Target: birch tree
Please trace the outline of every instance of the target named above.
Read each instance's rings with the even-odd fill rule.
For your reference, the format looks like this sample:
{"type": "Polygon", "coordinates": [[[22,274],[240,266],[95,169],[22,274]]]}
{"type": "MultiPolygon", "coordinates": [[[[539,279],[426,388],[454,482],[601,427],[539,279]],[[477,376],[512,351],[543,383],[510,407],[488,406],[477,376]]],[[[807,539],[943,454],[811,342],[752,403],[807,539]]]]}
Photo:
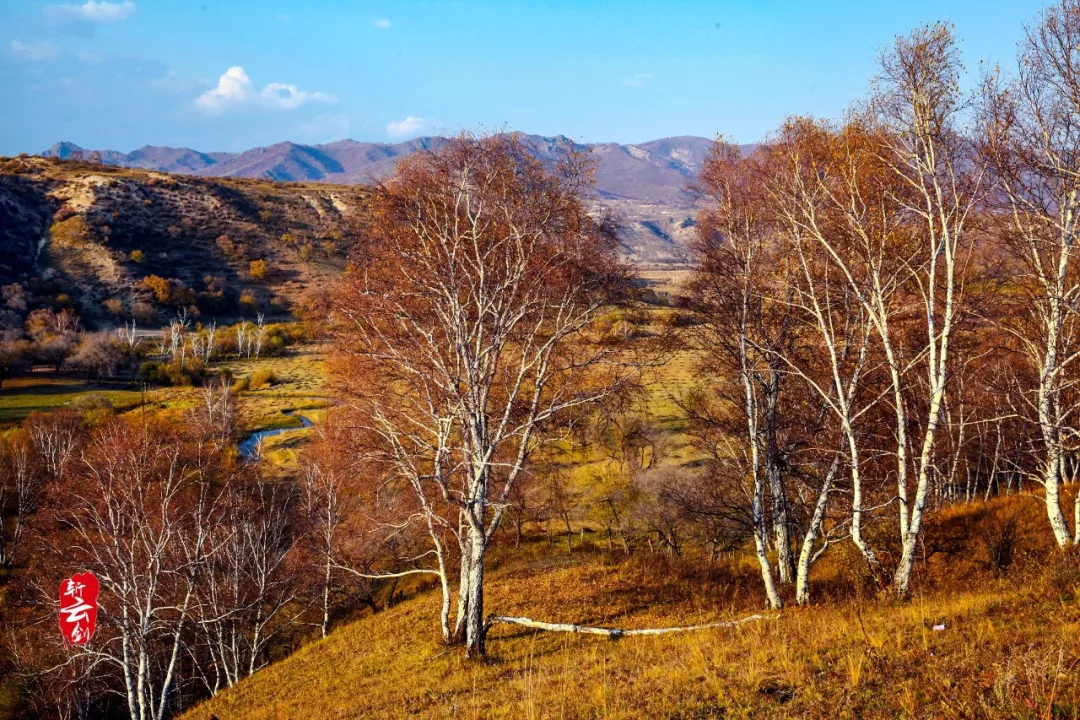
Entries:
{"type": "Polygon", "coordinates": [[[37,512],[48,478],[43,468],[33,443],[25,430],[15,430],[7,438],[0,438],[0,566],[9,568],[13,565],[18,552],[26,537],[28,524],[33,514],[37,512]]]}
{"type": "MultiPolygon", "coordinates": [[[[777,429],[782,382],[779,356],[790,335],[791,320],[783,306],[772,302],[767,286],[778,258],[757,177],[751,168],[753,161],[741,159],[738,146],[717,142],[706,164],[699,182],[712,201],[712,207],[701,215],[695,249],[699,263],[688,288],[693,306],[705,321],[686,338],[691,346],[703,351],[703,370],[717,379],[732,378],[731,382],[713,386],[712,391],[739,409],[741,447],[717,455],[718,469],[731,461],[749,481],[750,515],[754,546],[769,606],[778,609],[783,603],[768,552],[767,490],[777,496],[782,464],[777,429]]],[[[696,420],[716,424],[707,405],[687,408],[696,420]]],[[[790,550],[786,534],[777,537],[781,555],[779,566],[790,565],[790,550]]]]}
{"type": "MultiPolygon", "coordinates": [[[[887,396],[891,402],[895,492],[887,501],[897,507],[901,552],[891,576],[894,590],[906,595],[936,463],[935,443],[946,402],[947,383],[955,364],[950,352],[960,317],[966,254],[971,247],[969,221],[978,199],[981,177],[959,119],[963,107],[958,83],[961,70],[951,28],[937,23],[899,38],[884,56],[866,111],[856,115],[839,131],[835,160],[800,176],[797,172],[780,195],[787,198],[789,209],[784,211],[792,232],[814,241],[849,288],[870,326],[888,378],[887,396]]],[[[858,434],[850,412],[837,405],[847,441],[853,496],[851,537],[876,573],[882,564],[862,532],[865,508],[858,434]]]]}
{"type": "Polygon", "coordinates": [[[114,670],[122,679],[122,692],[129,716],[134,720],[156,720],[168,716],[177,705],[177,687],[185,680],[182,670],[186,644],[185,627],[194,620],[198,586],[213,551],[214,528],[221,522],[229,477],[217,470],[215,457],[189,453],[175,431],[116,419],[98,428],[81,454],[79,473],[58,488],[59,521],[71,529],[67,544],[61,551],[75,566],[93,571],[102,585],[101,605],[109,610],[99,620],[99,629],[91,643],[80,647],[79,652],[114,670]]]}
{"type": "Polygon", "coordinates": [[[981,148],[995,175],[995,198],[1000,202],[998,237],[1016,260],[1020,272],[1008,288],[1019,296],[1001,326],[1018,340],[1022,355],[1035,374],[1036,386],[1032,389],[1034,414],[1041,436],[1041,456],[1036,477],[1044,489],[1045,508],[1056,543],[1061,547],[1080,542],[1080,502],[1074,504],[1074,529],[1071,537],[1060,497],[1066,459],[1075,446],[1077,403],[1077,364],[1080,353],[1080,280],[1075,247],[1080,220],[1080,2],[1061,0],[1047,8],[1021,39],[1015,76],[1005,79],[997,71],[984,78],[982,98],[981,148]]]}
{"type": "MultiPolygon", "coordinates": [[[[881,565],[863,534],[865,437],[864,421],[876,398],[874,392],[865,388],[873,320],[864,300],[874,289],[865,285],[866,274],[854,269],[858,258],[876,258],[871,265],[880,269],[880,254],[873,253],[873,247],[852,242],[851,228],[843,221],[843,208],[851,208],[862,218],[864,235],[879,238],[888,233],[888,205],[873,187],[873,169],[868,167],[867,138],[851,127],[838,134],[823,123],[799,118],[785,123],[774,140],[761,149],[769,164],[769,175],[763,180],[776,219],[778,240],[796,264],[786,301],[800,324],[801,342],[821,351],[781,354],[787,370],[802,381],[816,399],[821,412],[834,418],[850,478],[851,507],[850,536],[874,571],[881,565]]],[[[798,567],[797,598],[801,604],[809,600],[808,567],[824,548],[815,551],[814,542],[823,537],[828,545],[823,519],[841,467],[838,455],[829,460],[821,476],[810,521],[801,547],[798,567]]]]}
{"type": "MultiPolygon", "coordinates": [[[[963,290],[964,254],[971,244],[969,224],[981,191],[981,174],[961,120],[965,108],[960,86],[962,68],[951,26],[939,22],[913,31],[910,35],[897,38],[892,49],[884,53],[869,106],[873,119],[885,129],[881,157],[908,191],[897,196],[913,234],[922,247],[914,267],[913,279],[921,302],[921,322],[925,323],[925,348],[926,398],[917,406],[919,433],[912,440],[914,455],[911,469],[915,487],[909,487],[908,464],[902,461],[907,438],[897,438],[897,494],[902,553],[892,578],[896,593],[907,594],[933,471],[935,441],[943,410],[950,371],[950,347],[958,321],[963,290]]],[[[901,404],[897,404],[897,431],[902,433],[901,404]]],[[[895,357],[889,360],[891,366],[898,362],[895,357]]],[[[894,372],[894,386],[900,377],[894,372]]]]}
{"type": "MultiPolygon", "coordinates": [[[[796,602],[805,603],[810,599],[809,573],[812,566],[830,544],[848,533],[876,571],[881,565],[862,533],[866,496],[863,478],[864,455],[877,453],[865,447],[867,415],[876,401],[875,390],[865,388],[873,325],[850,272],[858,249],[832,202],[851,189],[836,180],[845,177],[838,169],[857,169],[850,181],[864,185],[869,175],[865,162],[873,145],[862,136],[862,158],[848,152],[855,143],[821,123],[798,119],[788,122],[750,158],[738,158],[737,148],[719,145],[707,163],[701,179],[714,201],[714,209],[701,218],[702,237],[697,244],[700,266],[689,289],[706,322],[688,335],[698,337],[695,347],[722,362],[705,363],[703,370],[724,385],[723,378],[754,376],[766,399],[773,388],[783,388],[783,394],[762,404],[780,407],[779,413],[762,412],[758,421],[749,419],[758,404],[744,386],[740,397],[733,392],[726,398],[740,408],[747,425],[740,433],[746,450],[735,449],[723,436],[709,440],[728,448],[724,453],[730,459],[745,455],[748,476],[755,477],[760,462],[776,465],[776,474],[786,478],[785,507],[793,490],[798,493],[800,523],[790,522],[792,537],[799,537],[794,575],[796,602]],[[829,519],[830,499],[842,492],[850,495],[850,519],[829,519]],[[845,258],[840,268],[832,258],[835,253],[845,258]],[[846,469],[851,485],[840,482],[846,469]],[[783,449],[773,457],[770,448],[783,449]]],[[[770,601],[778,602],[770,586],[757,497],[765,484],[755,483],[751,498],[751,527],[757,527],[755,545],[770,601]]],[[[696,422],[714,422],[706,408],[688,406],[696,422]]]]}
{"type": "MultiPolygon", "coordinates": [[[[385,514],[379,511],[392,504],[376,483],[374,494],[364,479],[372,468],[362,461],[363,442],[357,447],[352,430],[337,422],[337,410],[330,410],[316,429],[316,440],[307,455],[300,479],[301,500],[307,523],[306,535],[314,562],[321,576],[316,586],[321,613],[320,632],[323,637],[328,634],[335,605],[349,603],[338,599],[338,595],[349,592],[374,609],[373,582],[379,578],[396,574],[402,555],[412,554],[404,546],[417,541],[405,533],[398,522],[403,515],[392,510],[385,514]]],[[[452,599],[446,573],[449,557],[439,563],[429,565],[439,577],[443,596],[443,635],[449,639],[449,613],[452,599]]]]}
{"type": "Polygon", "coordinates": [[[417,506],[416,520],[427,525],[440,558],[439,537],[454,537],[460,556],[458,622],[469,657],[484,654],[484,578],[487,550],[508,506],[512,492],[551,425],[620,391],[629,382],[613,346],[591,341],[589,328],[625,285],[627,270],[615,257],[613,236],[590,215],[586,199],[592,174],[588,157],[569,148],[552,168],[543,166],[516,135],[478,138],[463,134],[433,151],[417,153],[399,165],[394,177],[373,194],[367,226],[369,242],[362,246],[334,299],[338,385],[355,412],[355,422],[380,443],[385,473],[410,488],[417,506]]]}
{"type": "Polygon", "coordinates": [[[227,512],[216,528],[212,546],[215,550],[197,590],[199,602],[194,605],[193,612],[203,636],[203,643],[192,650],[205,648],[210,661],[206,662],[195,656],[193,666],[212,669],[212,673],[203,670],[205,687],[213,694],[253,674],[267,663],[267,647],[279,633],[290,626],[295,615],[305,609],[305,604],[297,602],[301,585],[292,562],[296,541],[294,534],[296,501],[285,488],[255,481],[240,490],[230,492],[227,512]]]}
{"type": "Polygon", "coordinates": [[[61,480],[77,455],[77,450],[84,437],[83,419],[76,410],[63,408],[47,413],[34,411],[25,422],[24,427],[45,470],[51,478],[61,480]]]}
{"type": "Polygon", "coordinates": [[[916,257],[898,198],[906,190],[882,155],[887,142],[881,130],[854,122],[837,129],[811,119],[789,121],[766,151],[773,156],[773,171],[765,181],[786,240],[802,268],[795,300],[825,358],[828,371],[816,379],[796,363],[788,363],[807,382],[839,424],[850,482],[851,502],[850,536],[876,576],[884,569],[863,529],[874,508],[868,505],[882,490],[878,483],[867,484],[866,459],[889,450],[868,444],[875,434],[865,427],[878,418],[867,414],[869,407],[855,405],[867,362],[881,361],[887,368],[889,384],[885,390],[870,389],[869,398],[888,396],[894,408],[894,453],[898,478],[906,478],[909,389],[905,379],[913,358],[921,357],[920,349],[897,344],[898,324],[911,315],[909,300],[916,257]]]}

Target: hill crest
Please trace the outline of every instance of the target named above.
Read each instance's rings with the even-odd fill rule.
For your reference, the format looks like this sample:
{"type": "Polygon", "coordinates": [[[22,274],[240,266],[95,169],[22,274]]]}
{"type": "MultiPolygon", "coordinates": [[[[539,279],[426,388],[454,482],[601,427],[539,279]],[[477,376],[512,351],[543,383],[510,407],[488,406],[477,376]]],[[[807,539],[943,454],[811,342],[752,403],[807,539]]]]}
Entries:
{"type": "MultiPolygon", "coordinates": [[[[45,157],[86,159],[96,154],[105,164],[214,177],[244,177],[282,181],[303,181],[341,183],[365,182],[387,176],[400,158],[419,148],[430,147],[443,139],[437,136],[426,136],[398,143],[364,142],[348,138],[328,143],[309,145],[287,141],[237,152],[204,152],[186,147],[146,146],[128,153],[111,150],[91,150],[69,141],[58,142],[40,154],[45,157]]],[[[524,139],[543,156],[551,155],[557,146],[567,143],[596,152],[598,159],[598,190],[601,195],[652,203],[692,199],[686,189],[687,183],[698,172],[712,142],[706,138],[694,136],[677,136],[630,144],[606,143],[577,143],[562,135],[548,136],[523,134],[524,139]]]]}
{"type": "MultiPolygon", "coordinates": [[[[623,256],[643,267],[686,264],[686,250],[701,202],[690,189],[713,141],[698,136],[677,136],[630,144],[608,143],[576,143],[564,136],[521,135],[541,158],[553,158],[559,147],[567,143],[593,152],[597,160],[596,189],[598,202],[614,212],[620,221],[623,256]]],[[[346,139],[320,144],[308,145],[288,141],[238,152],[204,152],[188,148],[146,146],[125,154],[114,150],[89,150],[66,140],[43,151],[42,156],[78,159],[100,158],[103,163],[123,167],[209,177],[249,178],[285,182],[305,182],[364,185],[390,176],[399,160],[415,150],[432,147],[444,138],[432,135],[397,143],[368,142],[346,139]]]]}

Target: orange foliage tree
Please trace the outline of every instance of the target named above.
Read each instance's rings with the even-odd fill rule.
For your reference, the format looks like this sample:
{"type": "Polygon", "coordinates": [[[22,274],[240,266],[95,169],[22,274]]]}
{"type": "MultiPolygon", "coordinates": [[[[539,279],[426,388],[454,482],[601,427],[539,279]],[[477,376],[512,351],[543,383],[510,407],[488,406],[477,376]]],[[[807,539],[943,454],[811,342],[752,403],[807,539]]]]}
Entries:
{"type": "Polygon", "coordinates": [[[592,177],[590,157],[567,147],[554,167],[542,164],[516,136],[475,137],[462,134],[436,149],[406,158],[391,180],[371,194],[365,236],[346,275],[333,293],[334,355],[331,366],[337,390],[348,405],[349,424],[366,450],[366,466],[374,481],[407,489],[410,500],[402,506],[403,521],[421,523],[431,535],[433,566],[414,570],[437,574],[443,590],[442,627],[445,638],[463,634],[468,656],[484,654],[484,576],[486,551],[532,456],[548,435],[591,407],[629,388],[632,376],[614,345],[598,342],[591,327],[607,306],[622,299],[630,278],[627,267],[616,258],[614,234],[592,216],[586,199],[592,177]],[[449,560],[454,549],[460,557],[457,630],[450,632],[449,560]]]}

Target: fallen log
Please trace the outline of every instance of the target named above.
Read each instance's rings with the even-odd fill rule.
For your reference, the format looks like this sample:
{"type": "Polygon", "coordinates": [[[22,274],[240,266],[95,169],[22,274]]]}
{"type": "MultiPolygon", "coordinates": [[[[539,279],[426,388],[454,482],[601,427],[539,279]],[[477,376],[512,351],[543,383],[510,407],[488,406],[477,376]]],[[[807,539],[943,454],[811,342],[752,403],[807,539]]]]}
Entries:
{"type": "Polygon", "coordinates": [[[493,624],[509,624],[547,631],[602,635],[614,640],[625,636],[644,635],[660,635],[717,628],[738,626],[744,623],[768,619],[775,616],[756,614],[741,619],[686,626],[663,628],[625,629],[596,627],[574,624],[545,622],[522,617],[492,615],[486,620],[485,633],[493,624]]]}

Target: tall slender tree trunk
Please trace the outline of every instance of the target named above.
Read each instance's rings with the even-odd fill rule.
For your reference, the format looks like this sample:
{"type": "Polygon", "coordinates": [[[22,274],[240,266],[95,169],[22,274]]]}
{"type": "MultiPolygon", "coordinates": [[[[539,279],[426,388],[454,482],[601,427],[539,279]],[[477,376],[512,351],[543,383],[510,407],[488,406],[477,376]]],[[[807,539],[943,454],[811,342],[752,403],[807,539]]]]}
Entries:
{"type": "Polygon", "coordinates": [[[796,602],[802,606],[810,602],[809,583],[809,571],[815,557],[814,548],[814,543],[821,533],[827,507],[828,497],[834,483],[835,477],[840,465],[840,454],[837,453],[829,467],[821,487],[809,525],[803,539],[797,563],[795,580],[796,590],[796,602]]]}
{"type": "Polygon", "coordinates": [[[763,512],[764,498],[764,483],[762,477],[763,471],[761,465],[757,399],[754,389],[754,379],[751,374],[747,345],[744,333],[740,343],[745,409],[747,417],[747,435],[751,457],[751,472],[753,480],[752,519],[756,555],[758,560],[769,605],[773,610],[782,607],[782,600],[779,594],[767,552],[766,525],[763,512]]]}
{"type": "MultiPolygon", "coordinates": [[[[947,234],[939,240],[935,240],[935,245],[944,248],[945,269],[943,319],[939,335],[936,327],[934,300],[931,294],[927,300],[927,335],[930,346],[929,365],[930,401],[918,466],[919,470],[914,504],[910,509],[908,525],[902,527],[902,555],[893,579],[895,592],[902,597],[907,594],[918,541],[920,537],[922,518],[928,494],[936,429],[941,419],[945,397],[948,353],[953,324],[954,302],[954,259],[951,245],[953,241],[947,234]]],[[[935,288],[935,261],[931,260],[928,284],[930,288],[935,288]]]]}
{"type": "Polygon", "coordinates": [[[1061,495],[1060,488],[1061,484],[1060,467],[1053,455],[1055,451],[1051,450],[1048,454],[1043,471],[1043,483],[1045,490],[1045,504],[1048,517],[1055,539],[1059,547],[1066,547],[1072,542],[1061,504],[1061,495]]]}
{"type": "MultiPolygon", "coordinates": [[[[1058,383],[1056,376],[1059,371],[1058,352],[1062,314],[1057,301],[1051,300],[1050,316],[1047,322],[1048,329],[1045,353],[1038,391],[1038,411],[1040,427],[1046,452],[1042,474],[1042,482],[1045,490],[1044,498],[1048,519],[1058,547],[1070,545],[1070,536],[1062,508],[1060,495],[1062,458],[1061,427],[1057,403],[1058,383]]],[[[1063,281],[1059,279],[1058,288],[1060,293],[1063,281]]]]}
{"type": "Polygon", "coordinates": [[[459,580],[457,611],[454,630],[452,636],[455,641],[462,642],[466,641],[466,621],[469,611],[472,552],[470,540],[466,539],[461,544],[461,554],[459,580]]]}
{"type": "Polygon", "coordinates": [[[1080,545],[1080,490],[1074,497],[1074,536],[1073,540],[1074,544],[1080,545]]]}
{"type": "Polygon", "coordinates": [[[774,539],[777,550],[778,577],[781,584],[787,584],[793,581],[795,573],[794,559],[792,554],[787,496],[783,481],[783,461],[777,436],[778,412],[780,385],[780,375],[776,368],[771,368],[769,380],[766,386],[766,411],[765,415],[766,453],[766,461],[772,504],[772,519],[774,539]]]}
{"type": "MultiPolygon", "coordinates": [[[[924,433],[923,442],[919,460],[919,472],[914,503],[910,508],[909,523],[902,533],[902,553],[893,580],[894,589],[898,595],[903,596],[907,594],[915,559],[917,546],[921,531],[921,524],[930,485],[931,459],[935,432],[939,421],[944,393],[944,373],[939,374],[938,385],[931,397],[927,426],[924,433]]],[[[944,346],[942,352],[943,356],[946,350],[944,346]]]]}
{"type": "Polygon", "coordinates": [[[323,596],[322,600],[323,604],[323,616],[321,628],[321,635],[324,639],[328,634],[329,622],[329,605],[330,585],[332,577],[332,572],[331,555],[327,551],[324,570],[323,596]]]}
{"type": "Polygon", "coordinates": [[[465,632],[466,657],[481,658],[485,655],[483,588],[486,545],[483,528],[477,529],[470,527],[470,548],[472,552],[469,564],[465,632]]]}
{"type": "Polygon", "coordinates": [[[793,581],[795,573],[795,565],[791,545],[787,501],[779,468],[774,462],[769,462],[768,471],[772,501],[772,514],[774,541],[777,549],[778,578],[781,584],[787,584],[793,581]]]}
{"type": "Polygon", "coordinates": [[[762,516],[763,494],[764,487],[759,476],[755,480],[755,486],[752,509],[754,529],[755,549],[761,570],[762,578],[769,606],[774,609],[782,608],[783,603],[779,593],[766,550],[765,524],[762,516]]]}

